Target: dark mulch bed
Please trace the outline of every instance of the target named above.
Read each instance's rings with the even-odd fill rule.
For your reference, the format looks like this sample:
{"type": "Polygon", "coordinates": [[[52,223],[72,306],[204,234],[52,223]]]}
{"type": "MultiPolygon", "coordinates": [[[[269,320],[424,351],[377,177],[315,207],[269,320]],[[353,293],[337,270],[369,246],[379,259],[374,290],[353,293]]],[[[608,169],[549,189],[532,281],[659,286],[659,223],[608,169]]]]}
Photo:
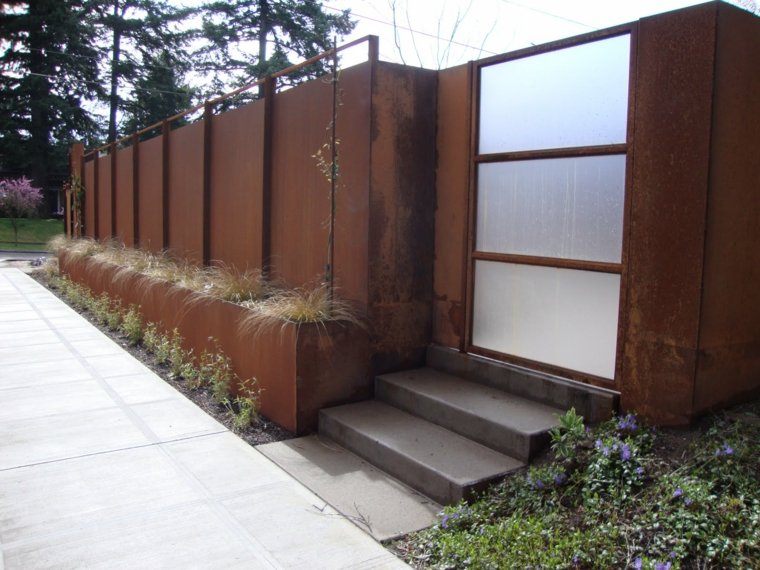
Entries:
{"type": "MultiPolygon", "coordinates": [[[[124,336],[118,332],[111,331],[97,323],[87,311],[79,311],[82,316],[155,373],[166,382],[174,387],[211,416],[231,430],[233,430],[232,420],[224,407],[219,404],[213,399],[209,390],[204,388],[193,390],[183,381],[172,377],[167,366],[157,364],[153,356],[140,345],[130,345],[124,336]]],[[[295,435],[277,424],[261,416],[257,423],[243,430],[237,430],[236,434],[251,445],[256,445],[292,439],[295,435]]],[[[43,271],[35,271],[29,274],[66,303],[66,299],[60,296],[58,291],[50,286],[47,274],[43,271]]]]}

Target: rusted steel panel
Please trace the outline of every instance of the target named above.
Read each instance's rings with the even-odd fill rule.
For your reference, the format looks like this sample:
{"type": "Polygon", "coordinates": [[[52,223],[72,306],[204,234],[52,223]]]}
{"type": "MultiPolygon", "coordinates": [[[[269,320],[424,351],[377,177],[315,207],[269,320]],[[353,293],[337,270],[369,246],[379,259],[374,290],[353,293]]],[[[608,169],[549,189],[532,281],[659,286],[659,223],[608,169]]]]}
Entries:
{"type": "Polygon", "coordinates": [[[370,367],[369,337],[366,332],[352,325],[332,322],[304,327],[298,333],[296,356],[296,374],[297,424],[299,433],[309,433],[317,430],[318,413],[320,409],[368,399],[372,396],[372,377],[370,367]]]}
{"type": "Polygon", "coordinates": [[[760,18],[727,4],[719,4],[718,9],[718,33],[711,150],[710,190],[708,201],[702,318],[699,340],[699,357],[695,406],[697,412],[734,402],[760,390],[760,246],[760,163],[757,159],[760,139],[760,18]]]}
{"type": "Polygon", "coordinates": [[[463,339],[465,322],[465,294],[463,277],[466,271],[467,221],[470,147],[469,106],[469,77],[467,65],[439,71],[437,98],[437,128],[436,145],[438,156],[436,175],[435,245],[433,315],[433,342],[458,349],[463,339]]]}
{"type": "Polygon", "coordinates": [[[261,205],[262,179],[263,101],[257,101],[243,107],[215,116],[213,122],[211,152],[210,256],[212,260],[222,260],[241,269],[261,267],[261,232],[262,216],[261,205]]]}
{"type": "Polygon", "coordinates": [[[88,237],[94,237],[94,223],[95,217],[94,206],[95,202],[94,198],[95,184],[95,164],[93,158],[84,162],[83,173],[83,178],[82,182],[84,190],[84,234],[88,237]]]}
{"type": "Polygon", "coordinates": [[[103,239],[109,239],[112,235],[111,213],[112,195],[112,163],[110,155],[101,156],[98,163],[97,200],[97,206],[96,210],[97,220],[96,225],[98,238],[103,239]]]}
{"type": "Polygon", "coordinates": [[[198,263],[202,263],[203,231],[203,120],[171,131],[169,150],[169,249],[181,256],[198,263]]]}
{"type": "Polygon", "coordinates": [[[197,355],[215,348],[214,338],[231,361],[234,370],[241,379],[256,378],[260,391],[261,414],[297,434],[306,434],[316,429],[318,409],[368,397],[371,389],[371,378],[368,372],[368,339],[364,332],[349,326],[332,323],[276,326],[258,333],[237,326],[248,311],[237,305],[209,298],[200,302],[192,301],[189,291],[133,273],[122,272],[114,279],[117,266],[83,260],[67,260],[65,254],[61,259],[62,270],[77,282],[85,283],[97,293],[107,292],[121,298],[124,305],[139,304],[145,320],[158,323],[167,332],[177,329],[183,337],[183,347],[197,355]]]}
{"type": "Polygon", "coordinates": [[[363,307],[367,305],[368,271],[369,173],[370,169],[371,81],[372,65],[368,63],[342,71],[339,76],[339,97],[341,104],[338,108],[336,126],[338,142],[339,175],[336,187],[336,207],[334,260],[335,284],[338,296],[356,301],[363,307]]]}
{"type": "Polygon", "coordinates": [[[692,415],[700,312],[702,267],[710,148],[710,128],[716,12],[715,3],[643,19],[639,23],[638,59],[629,246],[627,303],[628,321],[620,386],[622,408],[637,410],[660,423],[686,423],[692,415]]]}
{"type": "Polygon", "coordinates": [[[117,151],[116,157],[116,237],[121,240],[124,244],[131,247],[134,243],[133,204],[133,167],[132,163],[133,157],[133,148],[130,146],[117,151]]]}
{"type": "Polygon", "coordinates": [[[301,85],[297,88],[278,93],[274,98],[273,122],[271,221],[271,252],[273,276],[282,279],[292,287],[323,280],[325,273],[325,265],[327,261],[330,183],[327,176],[319,168],[313,156],[329,141],[332,103],[331,84],[329,80],[317,79],[301,85]]]}
{"type": "Polygon", "coordinates": [[[369,284],[370,316],[373,327],[373,368],[377,372],[418,365],[424,361],[424,352],[431,339],[434,235],[435,179],[435,144],[436,72],[400,66],[379,62],[375,72],[375,87],[373,91],[373,109],[369,237],[369,284]]]}
{"type": "Polygon", "coordinates": [[[163,168],[163,159],[161,155],[162,142],[163,137],[159,136],[140,143],[140,170],[138,183],[139,200],[138,207],[140,222],[140,248],[152,251],[161,251],[163,242],[161,224],[161,184],[163,168]]]}

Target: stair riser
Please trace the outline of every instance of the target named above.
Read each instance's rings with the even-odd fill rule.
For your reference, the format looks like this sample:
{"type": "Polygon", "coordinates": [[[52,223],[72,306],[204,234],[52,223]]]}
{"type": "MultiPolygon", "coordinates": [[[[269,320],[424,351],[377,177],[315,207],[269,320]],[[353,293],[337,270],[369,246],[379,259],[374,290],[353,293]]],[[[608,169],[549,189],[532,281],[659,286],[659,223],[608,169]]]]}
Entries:
{"type": "Polygon", "coordinates": [[[407,456],[382,444],[382,443],[355,430],[325,413],[320,413],[319,424],[320,433],[332,439],[342,446],[413,488],[442,504],[452,504],[464,499],[470,499],[478,492],[489,485],[502,479],[507,473],[501,474],[485,481],[479,481],[464,485],[447,479],[439,473],[429,469],[407,456]]]}
{"type": "Polygon", "coordinates": [[[616,393],[576,383],[467,354],[443,347],[430,346],[427,355],[427,365],[437,370],[489,386],[532,400],[564,409],[574,407],[579,414],[583,415],[587,422],[594,423],[603,421],[609,418],[618,405],[618,397],[616,393]]]}
{"type": "Polygon", "coordinates": [[[525,434],[492,422],[473,413],[456,408],[438,400],[424,396],[382,379],[377,378],[375,388],[376,398],[457,433],[493,449],[527,462],[538,452],[546,447],[549,441],[548,433],[525,434]]]}

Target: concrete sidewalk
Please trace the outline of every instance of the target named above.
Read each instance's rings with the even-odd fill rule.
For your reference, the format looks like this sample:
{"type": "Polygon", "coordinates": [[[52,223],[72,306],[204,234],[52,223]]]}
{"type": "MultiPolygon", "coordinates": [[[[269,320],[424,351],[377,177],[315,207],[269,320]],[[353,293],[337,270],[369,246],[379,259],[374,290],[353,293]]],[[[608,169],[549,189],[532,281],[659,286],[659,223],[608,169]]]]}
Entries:
{"type": "Polygon", "coordinates": [[[0,269],[0,570],[34,570],[42,568],[216,569],[221,568],[403,568],[407,567],[373,539],[155,375],[43,287],[17,269],[0,269]]]}

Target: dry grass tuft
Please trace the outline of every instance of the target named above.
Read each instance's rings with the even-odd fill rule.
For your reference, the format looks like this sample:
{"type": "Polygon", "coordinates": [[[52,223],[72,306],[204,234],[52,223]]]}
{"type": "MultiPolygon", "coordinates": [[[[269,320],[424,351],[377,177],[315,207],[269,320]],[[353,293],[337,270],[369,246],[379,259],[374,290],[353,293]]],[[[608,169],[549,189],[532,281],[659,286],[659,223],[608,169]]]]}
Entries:
{"type": "Polygon", "coordinates": [[[252,270],[240,271],[223,263],[209,268],[206,272],[206,292],[214,297],[235,303],[239,303],[262,300],[271,294],[272,288],[263,277],[261,270],[252,270]]]}
{"type": "Polygon", "coordinates": [[[240,328],[245,331],[252,331],[256,333],[275,327],[281,327],[288,323],[300,324],[307,323],[322,323],[332,321],[350,323],[364,328],[364,323],[355,308],[349,303],[331,296],[329,287],[323,283],[315,287],[292,289],[282,289],[274,291],[265,299],[258,301],[249,301],[241,304],[250,310],[240,323],[240,328]]]}
{"type": "Polygon", "coordinates": [[[127,247],[117,241],[101,242],[86,238],[73,240],[58,235],[50,244],[51,251],[58,253],[64,251],[74,259],[87,258],[89,263],[114,265],[119,267],[113,278],[114,282],[127,279],[135,273],[148,277],[141,286],[149,287],[152,280],[160,280],[194,292],[190,299],[190,303],[200,303],[213,297],[242,305],[250,309],[240,328],[258,332],[276,326],[282,326],[288,323],[322,323],[330,321],[348,322],[364,328],[364,323],[352,305],[331,295],[330,290],[325,284],[295,289],[276,287],[266,280],[259,269],[242,271],[222,263],[209,268],[203,268],[172,256],[167,252],[156,253],[127,247]]]}
{"type": "Polygon", "coordinates": [[[68,249],[72,244],[73,240],[69,238],[64,234],[58,234],[49,240],[46,245],[46,250],[53,254],[57,256],[60,252],[68,249]]]}

